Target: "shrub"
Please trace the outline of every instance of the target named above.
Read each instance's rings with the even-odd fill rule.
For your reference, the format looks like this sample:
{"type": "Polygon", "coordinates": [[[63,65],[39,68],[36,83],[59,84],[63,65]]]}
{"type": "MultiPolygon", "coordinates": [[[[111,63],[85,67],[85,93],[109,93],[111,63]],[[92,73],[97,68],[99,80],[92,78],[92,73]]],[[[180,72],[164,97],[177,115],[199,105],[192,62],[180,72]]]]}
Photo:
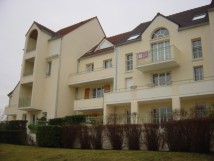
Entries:
{"type": "Polygon", "coordinates": [[[91,132],[91,128],[87,126],[83,125],[81,126],[80,135],[80,141],[81,149],[89,149],[91,148],[90,144],[91,146],[91,134],[90,136],[91,132]]]}
{"type": "Polygon", "coordinates": [[[37,130],[37,126],[39,125],[34,124],[30,124],[29,123],[28,128],[32,134],[33,133],[36,134],[37,130]]]}
{"type": "Polygon", "coordinates": [[[141,138],[142,130],[142,126],[137,124],[128,124],[124,126],[124,128],[128,141],[128,148],[131,150],[139,150],[140,148],[141,138]]]}
{"type": "Polygon", "coordinates": [[[118,150],[122,149],[122,145],[124,140],[124,126],[122,125],[106,125],[107,131],[107,135],[111,144],[112,148],[116,150],[118,150]]]}
{"type": "Polygon", "coordinates": [[[1,143],[18,144],[25,145],[27,142],[27,138],[26,125],[27,121],[21,120],[12,120],[14,121],[9,121],[1,122],[0,125],[0,141],[1,143]]]}
{"type": "Polygon", "coordinates": [[[67,148],[73,148],[75,139],[77,138],[78,135],[79,137],[80,130],[80,126],[78,125],[64,125],[66,126],[62,126],[61,129],[62,143],[62,147],[67,148]]]}
{"type": "Polygon", "coordinates": [[[97,125],[95,126],[91,126],[91,145],[93,149],[102,149],[103,140],[102,139],[102,135],[104,128],[104,126],[102,125],[97,125]]]}
{"type": "Polygon", "coordinates": [[[67,125],[74,125],[72,124],[77,125],[83,123],[85,123],[86,117],[85,115],[75,115],[73,116],[67,116],[62,118],[58,118],[50,119],[49,121],[49,125],[60,125],[58,126],[67,125]]]}
{"type": "Polygon", "coordinates": [[[198,118],[196,119],[190,119],[175,121],[167,123],[164,124],[165,131],[166,141],[171,151],[195,152],[206,153],[210,151],[211,144],[213,135],[213,130],[214,118],[198,118]]]}
{"type": "Polygon", "coordinates": [[[150,124],[144,124],[144,134],[145,144],[148,150],[157,151],[158,151],[161,145],[161,134],[159,128],[159,124],[152,123],[150,124]]]}
{"type": "Polygon", "coordinates": [[[59,126],[49,125],[47,126],[38,126],[37,129],[37,133],[36,138],[38,146],[47,147],[60,147],[61,145],[61,130],[60,132],[61,128],[59,126]]]}

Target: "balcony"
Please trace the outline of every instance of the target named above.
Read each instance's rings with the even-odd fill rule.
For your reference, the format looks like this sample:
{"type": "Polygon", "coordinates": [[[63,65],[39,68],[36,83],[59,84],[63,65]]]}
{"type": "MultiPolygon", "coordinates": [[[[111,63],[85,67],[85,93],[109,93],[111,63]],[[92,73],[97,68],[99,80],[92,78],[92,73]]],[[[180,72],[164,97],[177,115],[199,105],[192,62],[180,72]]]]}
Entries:
{"type": "Polygon", "coordinates": [[[82,72],[76,73],[69,75],[69,79],[68,84],[72,86],[89,85],[87,84],[95,83],[95,85],[98,81],[100,83],[113,82],[114,67],[110,67],[112,68],[103,68],[95,69],[94,71],[88,72],[82,72]]]}
{"type": "Polygon", "coordinates": [[[34,58],[36,54],[36,49],[34,49],[26,51],[26,55],[25,53],[24,58],[25,60],[29,59],[34,58]]]}
{"type": "Polygon", "coordinates": [[[99,109],[103,108],[103,97],[98,97],[100,98],[95,98],[85,99],[75,100],[74,103],[74,110],[84,110],[95,109],[99,109]]]}
{"type": "Polygon", "coordinates": [[[6,107],[5,108],[4,114],[7,115],[15,115],[17,111],[17,106],[15,105],[9,105],[6,107]]]}
{"type": "Polygon", "coordinates": [[[19,110],[30,111],[35,111],[42,110],[36,107],[32,106],[31,101],[31,97],[21,97],[23,98],[19,98],[19,102],[18,107],[19,110]]]}
{"type": "Polygon", "coordinates": [[[204,77],[204,79],[200,81],[195,81],[191,79],[185,80],[172,81],[171,84],[162,86],[152,86],[148,85],[140,86],[136,86],[136,88],[132,89],[119,89],[105,94],[105,103],[110,105],[113,104],[117,104],[126,102],[130,102],[133,100],[145,101],[149,101],[153,102],[156,100],[172,98],[174,96],[184,97],[194,96],[209,95],[213,95],[214,93],[214,77],[212,76],[210,77],[204,77]]]}
{"type": "Polygon", "coordinates": [[[33,71],[29,71],[31,72],[27,72],[23,73],[23,76],[21,80],[21,84],[24,84],[33,82],[33,71]]]}
{"type": "Polygon", "coordinates": [[[142,52],[137,54],[137,59],[136,64],[137,62],[137,69],[143,72],[148,72],[156,70],[171,68],[178,67],[179,65],[179,51],[174,45],[156,50],[142,52]]]}

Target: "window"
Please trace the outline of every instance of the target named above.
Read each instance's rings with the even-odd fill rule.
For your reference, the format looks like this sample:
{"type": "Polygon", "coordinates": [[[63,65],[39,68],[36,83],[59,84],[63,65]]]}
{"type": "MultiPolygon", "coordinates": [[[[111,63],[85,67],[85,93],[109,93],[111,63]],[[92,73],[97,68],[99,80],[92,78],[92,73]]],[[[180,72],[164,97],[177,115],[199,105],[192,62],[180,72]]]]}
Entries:
{"type": "Polygon", "coordinates": [[[94,71],[94,64],[87,64],[86,67],[86,72],[89,72],[94,71]]]}
{"type": "Polygon", "coordinates": [[[166,72],[162,73],[157,73],[152,75],[153,79],[152,77],[153,81],[153,83],[155,86],[159,86],[166,85],[170,84],[171,80],[171,73],[169,72],[166,72]]]}
{"type": "Polygon", "coordinates": [[[133,70],[133,54],[127,54],[126,57],[126,71],[130,71],[133,70]]]}
{"type": "Polygon", "coordinates": [[[95,88],[92,90],[92,94],[93,98],[96,98],[103,97],[103,89],[101,88],[95,88]]]}
{"type": "Polygon", "coordinates": [[[202,49],[201,40],[200,39],[198,40],[194,40],[192,41],[192,45],[193,59],[203,58],[202,57],[202,49]]]}
{"type": "Polygon", "coordinates": [[[198,67],[194,67],[194,79],[195,81],[202,80],[203,80],[203,66],[196,66],[198,67]]]}
{"type": "Polygon", "coordinates": [[[131,87],[133,84],[132,78],[126,78],[126,87],[127,89],[131,89],[131,87]]]}
{"type": "Polygon", "coordinates": [[[206,104],[196,104],[195,108],[196,112],[196,117],[198,118],[207,116],[206,115],[206,104]]]}
{"type": "Polygon", "coordinates": [[[169,41],[163,41],[165,42],[161,42],[153,44],[152,45],[152,61],[154,62],[167,60],[171,58],[170,44],[169,41]]]}
{"type": "Polygon", "coordinates": [[[161,28],[157,30],[153,33],[152,38],[153,39],[161,38],[164,37],[169,36],[169,34],[168,30],[164,28],[161,28]]]}
{"type": "Polygon", "coordinates": [[[198,20],[203,19],[205,18],[207,14],[205,13],[202,14],[194,16],[192,20],[194,21],[198,20]]]}
{"type": "Polygon", "coordinates": [[[166,122],[172,120],[172,111],[171,107],[163,107],[159,108],[156,108],[152,110],[152,117],[153,123],[161,123],[166,122]]]}
{"type": "Polygon", "coordinates": [[[104,63],[104,68],[108,68],[112,67],[112,60],[111,59],[109,60],[105,60],[104,63]]]}
{"type": "Polygon", "coordinates": [[[47,65],[47,70],[46,75],[49,76],[51,75],[52,62],[48,62],[47,65]]]}

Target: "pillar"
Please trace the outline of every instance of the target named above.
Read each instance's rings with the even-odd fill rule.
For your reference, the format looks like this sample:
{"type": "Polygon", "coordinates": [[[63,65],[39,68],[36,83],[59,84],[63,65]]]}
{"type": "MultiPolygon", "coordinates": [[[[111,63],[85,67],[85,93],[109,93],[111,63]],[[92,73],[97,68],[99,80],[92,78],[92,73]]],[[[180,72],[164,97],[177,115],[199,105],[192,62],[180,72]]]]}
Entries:
{"type": "Polygon", "coordinates": [[[138,122],[138,114],[139,110],[138,103],[137,101],[132,101],[131,104],[131,123],[133,124],[137,124],[138,122]]]}
{"type": "Polygon", "coordinates": [[[180,119],[180,114],[181,106],[180,97],[173,97],[172,100],[172,105],[173,119],[177,120],[180,119]]]}

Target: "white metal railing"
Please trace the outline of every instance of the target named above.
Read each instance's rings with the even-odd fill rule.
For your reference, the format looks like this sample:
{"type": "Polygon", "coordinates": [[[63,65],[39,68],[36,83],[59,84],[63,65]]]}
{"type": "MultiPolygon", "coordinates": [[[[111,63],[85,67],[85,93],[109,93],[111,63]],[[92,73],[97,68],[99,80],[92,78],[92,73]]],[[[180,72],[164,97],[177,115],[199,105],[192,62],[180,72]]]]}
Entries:
{"type": "Polygon", "coordinates": [[[157,63],[161,62],[175,59],[175,58],[178,54],[178,49],[173,45],[166,47],[157,49],[153,49],[149,51],[145,51],[143,52],[137,53],[137,66],[144,65],[148,64],[157,63]]]}

